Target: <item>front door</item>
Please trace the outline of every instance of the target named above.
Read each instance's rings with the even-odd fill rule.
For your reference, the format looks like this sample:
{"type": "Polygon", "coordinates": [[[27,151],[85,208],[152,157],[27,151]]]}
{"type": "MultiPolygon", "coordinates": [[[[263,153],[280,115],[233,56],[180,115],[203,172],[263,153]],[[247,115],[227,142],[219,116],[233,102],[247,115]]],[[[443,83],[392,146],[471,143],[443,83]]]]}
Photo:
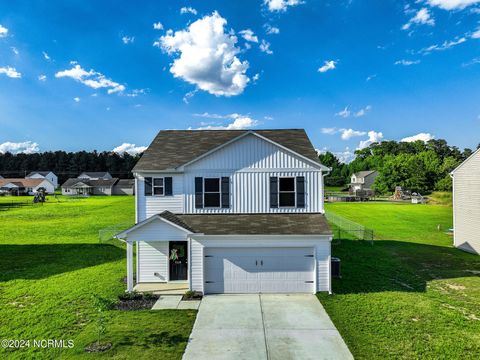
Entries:
{"type": "Polygon", "coordinates": [[[170,281],[181,280],[187,280],[188,263],[187,248],[187,241],[170,241],[169,244],[169,266],[170,274],[169,279],[170,281]]]}

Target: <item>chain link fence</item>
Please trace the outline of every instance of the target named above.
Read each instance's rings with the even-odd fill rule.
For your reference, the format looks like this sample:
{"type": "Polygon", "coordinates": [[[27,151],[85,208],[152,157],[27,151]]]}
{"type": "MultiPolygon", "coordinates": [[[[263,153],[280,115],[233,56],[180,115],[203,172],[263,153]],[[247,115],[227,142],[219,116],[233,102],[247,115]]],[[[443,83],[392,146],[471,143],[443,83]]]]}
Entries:
{"type": "Polygon", "coordinates": [[[325,215],[331,226],[334,236],[334,240],[339,240],[344,239],[368,241],[369,243],[373,245],[374,235],[374,230],[367,228],[362,225],[340,216],[331,212],[326,212],[325,215]]]}

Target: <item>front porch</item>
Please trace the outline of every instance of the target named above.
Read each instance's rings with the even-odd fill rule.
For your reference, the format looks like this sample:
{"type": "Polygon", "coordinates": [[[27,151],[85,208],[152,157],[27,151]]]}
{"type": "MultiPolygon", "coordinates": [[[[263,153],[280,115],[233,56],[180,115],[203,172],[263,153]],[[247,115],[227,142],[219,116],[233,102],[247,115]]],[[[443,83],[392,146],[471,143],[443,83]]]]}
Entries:
{"type": "Polygon", "coordinates": [[[165,283],[139,283],[134,286],[133,290],[137,292],[150,292],[157,295],[183,295],[189,288],[188,282],[169,282],[165,283]]]}

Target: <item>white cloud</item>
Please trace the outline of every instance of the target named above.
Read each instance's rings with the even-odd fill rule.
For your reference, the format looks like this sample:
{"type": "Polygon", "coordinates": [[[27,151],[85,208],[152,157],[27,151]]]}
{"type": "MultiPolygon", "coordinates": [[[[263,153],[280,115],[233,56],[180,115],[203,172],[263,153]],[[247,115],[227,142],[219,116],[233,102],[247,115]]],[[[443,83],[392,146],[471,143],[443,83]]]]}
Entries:
{"type": "Polygon", "coordinates": [[[226,19],[222,18],[217,12],[213,12],[211,16],[206,16],[190,24],[187,29],[179,31],[168,30],[165,36],[160,37],[159,41],[155,45],[159,46],[170,55],[178,54],[169,71],[175,76],[195,85],[200,89],[208,92],[217,96],[230,96],[242,94],[249,81],[246,72],[249,67],[248,61],[241,61],[236,57],[240,50],[236,45],[237,37],[231,32],[225,32],[226,19]]]}
{"type": "Polygon", "coordinates": [[[255,82],[259,80],[260,76],[259,72],[258,74],[257,72],[252,78],[253,81],[255,82]]]}
{"type": "Polygon", "coordinates": [[[474,4],[480,3],[480,0],[427,0],[429,5],[432,6],[436,6],[441,8],[445,10],[460,10],[474,4]]]}
{"type": "Polygon", "coordinates": [[[429,133],[419,133],[419,134],[408,137],[401,139],[401,142],[414,142],[419,140],[424,142],[428,142],[430,140],[434,139],[434,136],[429,133]]]}
{"type": "Polygon", "coordinates": [[[125,153],[130,153],[128,154],[133,155],[144,152],[147,148],[146,146],[137,146],[134,144],[128,143],[124,143],[119,146],[116,147],[111,151],[121,155],[125,153]]]}
{"type": "Polygon", "coordinates": [[[196,128],[196,130],[241,130],[251,128],[256,126],[260,123],[248,115],[244,115],[235,113],[224,115],[205,113],[201,114],[194,114],[194,116],[198,117],[214,119],[227,119],[232,122],[225,124],[216,122],[210,123],[202,122],[200,127],[196,128]]]}
{"type": "Polygon", "coordinates": [[[471,34],[471,38],[476,39],[480,39],[480,28],[479,28],[471,34]]]}
{"type": "Polygon", "coordinates": [[[74,101],[78,103],[79,101],[80,103],[80,98],[78,97],[73,98],[74,101]]]}
{"type": "Polygon", "coordinates": [[[348,108],[348,106],[346,107],[342,110],[336,113],[335,116],[339,116],[344,118],[348,118],[351,114],[351,112],[348,108]]]}
{"type": "Polygon", "coordinates": [[[351,129],[340,129],[341,135],[341,139],[344,140],[349,140],[354,137],[357,137],[366,135],[366,132],[362,131],[359,131],[351,129]]]}
{"type": "Polygon", "coordinates": [[[368,82],[372,80],[378,76],[375,74],[372,75],[368,76],[366,79],[367,83],[368,82]]]}
{"type": "Polygon", "coordinates": [[[259,47],[261,51],[265,53],[270,55],[274,53],[273,52],[270,48],[270,43],[264,40],[262,40],[260,45],[259,47]]]}
{"type": "Polygon", "coordinates": [[[267,34],[278,34],[280,33],[280,29],[277,27],[272,26],[268,24],[266,24],[264,25],[267,34]]]}
{"type": "Polygon", "coordinates": [[[161,22],[157,22],[153,24],[153,29],[158,30],[163,30],[164,27],[163,26],[161,22]]]}
{"type": "Polygon", "coordinates": [[[246,29],[239,32],[245,40],[251,42],[258,43],[258,37],[254,35],[254,32],[250,29],[246,29]]]}
{"type": "Polygon", "coordinates": [[[12,142],[7,142],[0,144],[0,153],[4,153],[9,152],[13,154],[24,153],[28,154],[35,153],[39,152],[39,147],[38,143],[33,142],[29,141],[24,141],[26,142],[20,142],[16,143],[12,142]]]}
{"type": "Polygon", "coordinates": [[[42,54],[45,60],[49,60],[51,59],[49,55],[44,51],[42,51],[42,54]]]}
{"type": "Polygon", "coordinates": [[[8,77],[13,78],[21,78],[22,76],[23,75],[14,68],[15,67],[6,66],[4,67],[0,67],[0,74],[4,74],[8,77]]]}
{"type": "Polygon", "coordinates": [[[395,62],[394,65],[399,65],[408,66],[418,64],[420,63],[420,60],[407,60],[403,59],[395,62]]]}
{"type": "Polygon", "coordinates": [[[197,10],[191,7],[183,7],[180,9],[180,13],[183,14],[185,14],[190,13],[194,15],[197,15],[197,10]]]}
{"type": "Polygon", "coordinates": [[[12,52],[16,55],[19,55],[19,52],[17,48],[15,47],[11,47],[12,52]]]}
{"type": "Polygon", "coordinates": [[[344,151],[336,152],[332,152],[338,159],[341,163],[343,163],[347,164],[351,162],[355,159],[355,154],[347,147],[344,151]]]}
{"type": "Polygon", "coordinates": [[[406,30],[410,29],[411,25],[413,24],[422,25],[420,24],[433,26],[435,25],[435,21],[431,16],[431,14],[427,8],[422,8],[404,25],[403,24],[402,30],[406,30]]]}
{"type": "Polygon", "coordinates": [[[270,12],[285,12],[289,6],[295,6],[303,3],[303,1],[299,0],[264,0],[264,3],[267,7],[270,12]]]}
{"type": "Polygon", "coordinates": [[[336,68],[337,61],[329,60],[331,61],[325,61],[323,66],[321,66],[318,70],[319,72],[324,73],[330,70],[332,70],[336,68]]]}
{"type": "Polygon", "coordinates": [[[382,141],[383,137],[384,137],[382,132],[376,132],[372,130],[368,132],[368,139],[360,142],[358,146],[358,149],[363,149],[367,147],[373,143],[380,142],[382,141]]]}
{"type": "Polygon", "coordinates": [[[45,74],[42,74],[38,76],[38,80],[41,81],[46,81],[47,77],[45,74]]]}
{"type": "Polygon", "coordinates": [[[126,89],[124,85],[118,83],[107,78],[102,74],[92,69],[88,71],[84,70],[79,64],[74,63],[74,65],[71,69],[67,70],[60,71],[55,74],[55,78],[61,78],[66,77],[71,78],[85,85],[94,89],[105,88],[107,89],[108,94],[119,93],[123,92],[126,89]]]}
{"type": "Polygon", "coordinates": [[[361,109],[354,114],[354,117],[362,117],[366,115],[372,108],[372,106],[371,105],[367,105],[365,108],[361,109]]]}
{"type": "Polygon", "coordinates": [[[446,50],[463,43],[467,41],[468,40],[464,37],[460,37],[453,40],[447,41],[440,45],[436,44],[430,46],[426,48],[421,49],[419,53],[427,54],[433,51],[442,51],[446,50]]]}
{"type": "Polygon", "coordinates": [[[134,36],[130,37],[129,36],[126,36],[122,37],[122,42],[125,44],[133,43],[135,39],[135,37],[134,36]]]}
{"type": "Polygon", "coordinates": [[[8,34],[9,30],[5,27],[0,24],[0,38],[6,37],[8,34]]]}

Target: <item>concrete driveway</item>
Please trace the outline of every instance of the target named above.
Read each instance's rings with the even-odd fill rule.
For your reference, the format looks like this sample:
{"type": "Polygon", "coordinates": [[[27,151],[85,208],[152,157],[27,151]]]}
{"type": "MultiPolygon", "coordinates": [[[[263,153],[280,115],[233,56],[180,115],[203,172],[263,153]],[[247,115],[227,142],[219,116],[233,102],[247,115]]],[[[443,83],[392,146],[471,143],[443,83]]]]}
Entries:
{"type": "Polygon", "coordinates": [[[314,295],[300,294],[285,295],[271,294],[253,295],[210,295],[204,297],[183,358],[184,360],[203,359],[246,359],[250,360],[259,359],[275,360],[280,359],[353,359],[352,355],[322,306],[314,295]]]}

